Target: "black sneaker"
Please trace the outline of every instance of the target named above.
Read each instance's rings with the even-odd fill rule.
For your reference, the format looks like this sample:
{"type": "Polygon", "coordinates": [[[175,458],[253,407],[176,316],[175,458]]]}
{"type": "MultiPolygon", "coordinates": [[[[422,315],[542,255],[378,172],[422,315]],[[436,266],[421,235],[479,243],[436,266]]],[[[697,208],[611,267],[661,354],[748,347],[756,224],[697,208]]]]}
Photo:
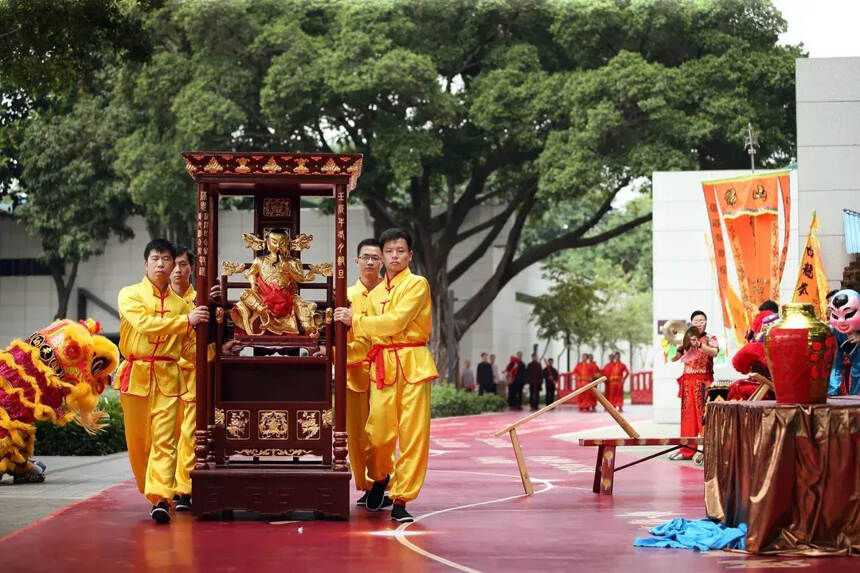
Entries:
{"type": "Polygon", "coordinates": [[[389,497],[386,495],[384,497],[381,509],[386,509],[392,506],[393,504],[393,500],[389,497]]]}
{"type": "Polygon", "coordinates": [[[366,506],[366,503],[369,492],[365,491],[361,497],[356,501],[356,505],[361,506],[366,506]]]}
{"type": "Polygon", "coordinates": [[[152,507],[150,514],[150,516],[157,524],[166,524],[170,522],[170,518],[169,507],[166,501],[162,500],[152,507]]]}
{"type": "Polygon", "coordinates": [[[394,505],[391,512],[391,519],[398,522],[402,523],[409,522],[413,522],[414,518],[408,513],[404,505],[394,505]]]}
{"type": "Polygon", "coordinates": [[[32,465],[26,472],[13,475],[13,484],[40,483],[45,482],[45,473],[38,466],[32,465]]]}
{"type": "Polygon", "coordinates": [[[192,507],[191,496],[187,494],[182,494],[174,496],[174,506],[177,512],[187,512],[192,511],[192,507]]]}
{"type": "Polygon", "coordinates": [[[386,476],[385,480],[374,482],[372,489],[368,492],[366,502],[366,508],[371,511],[377,511],[382,508],[384,500],[386,488],[390,480],[390,476],[386,476]]]}

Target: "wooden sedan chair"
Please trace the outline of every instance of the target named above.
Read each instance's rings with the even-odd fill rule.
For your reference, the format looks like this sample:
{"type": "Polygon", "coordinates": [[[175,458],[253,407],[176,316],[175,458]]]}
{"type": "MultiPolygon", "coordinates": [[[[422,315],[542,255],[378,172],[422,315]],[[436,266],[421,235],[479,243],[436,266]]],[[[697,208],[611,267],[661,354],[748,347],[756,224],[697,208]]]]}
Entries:
{"type": "MultiPolygon", "coordinates": [[[[296,294],[317,304],[318,310],[329,316],[334,306],[346,306],[347,198],[361,172],[361,154],[318,154],[183,152],[187,170],[197,184],[197,305],[209,304],[209,289],[220,280],[222,294],[209,329],[197,329],[197,385],[196,468],[192,471],[194,516],[231,518],[233,510],[247,510],[268,515],[280,515],[293,511],[311,511],[319,515],[348,519],[350,474],[347,459],[345,423],[346,360],[346,330],[342,324],[322,323],[318,337],[295,334],[250,334],[233,325],[229,313],[250,281],[239,272],[250,265],[219,272],[219,199],[223,197],[248,197],[254,203],[254,228],[245,230],[262,238],[269,229],[282,228],[295,238],[301,233],[300,202],[303,197],[333,198],[334,232],[330,276],[298,284],[296,294]],[[222,344],[232,336],[253,349],[236,356],[222,354],[222,344]],[[214,357],[206,349],[214,337],[214,357]]],[[[226,241],[242,241],[240,236],[222,238],[226,241]]],[[[302,253],[293,250],[290,255],[298,260],[302,253]]]]}

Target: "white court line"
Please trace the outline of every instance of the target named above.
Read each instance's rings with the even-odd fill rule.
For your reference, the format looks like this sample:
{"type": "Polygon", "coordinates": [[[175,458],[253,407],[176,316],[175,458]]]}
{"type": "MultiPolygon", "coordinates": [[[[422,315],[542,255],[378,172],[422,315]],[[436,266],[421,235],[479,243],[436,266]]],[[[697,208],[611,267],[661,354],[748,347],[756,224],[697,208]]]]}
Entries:
{"type": "MultiPolygon", "coordinates": [[[[414,552],[455,569],[469,573],[481,573],[480,571],[457,563],[423,549],[414,544],[405,536],[405,532],[412,524],[436,515],[453,511],[501,502],[526,497],[526,493],[502,498],[447,508],[435,511],[416,517],[414,522],[401,524],[395,531],[395,538],[403,545],[414,552]]],[[[427,470],[441,472],[474,474],[478,475],[502,477],[520,480],[520,476],[492,473],[455,470],[427,470]]],[[[535,491],[535,495],[545,492],[554,487],[550,480],[532,477],[531,481],[542,483],[546,486],[542,489],[535,491]]]]}

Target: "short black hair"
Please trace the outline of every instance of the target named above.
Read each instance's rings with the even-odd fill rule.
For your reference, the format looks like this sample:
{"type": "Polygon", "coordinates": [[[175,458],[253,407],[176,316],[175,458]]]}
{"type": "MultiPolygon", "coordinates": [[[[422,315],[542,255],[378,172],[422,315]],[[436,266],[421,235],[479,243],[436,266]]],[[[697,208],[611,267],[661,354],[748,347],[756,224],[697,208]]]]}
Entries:
{"type": "Polygon", "coordinates": [[[146,245],[144,253],[144,260],[147,260],[152,251],[159,253],[165,252],[169,252],[175,260],[176,256],[176,249],[172,243],[166,239],[160,238],[153,239],[146,245]]]}
{"type": "Polygon", "coordinates": [[[405,229],[394,227],[386,230],[381,234],[378,241],[380,246],[383,247],[388,241],[395,241],[399,239],[403,239],[406,241],[408,249],[412,251],[412,237],[405,229]]]}
{"type": "Polygon", "coordinates": [[[195,255],[189,248],[182,245],[176,245],[176,252],[175,259],[183,255],[187,255],[188,261],[192,268],[195,264],[195,255]]]}
{"type": "Polygon", "coordinates": [[[691,322],[696,316],[700,315],[704,316],[707,321],[707,316],[703,311],[699,310],[694,310],[690,317],[691,322]]]}
{"type": "Polygon", "coordinates": [[[367,246],[376,247],[381,249],[381,246],[379,242],[376,238],[370,237],[372,238],[367,238],[358,243],[356,255],[359,256],[361,253],[362,248],[367,246]]]}
{"type": "Polygon", "coordinates": [[[758,308],[759,311],[770,311],[775,313],[779,313],[779,306],[774,300],[768,299],[762,303],[758,308]]]}

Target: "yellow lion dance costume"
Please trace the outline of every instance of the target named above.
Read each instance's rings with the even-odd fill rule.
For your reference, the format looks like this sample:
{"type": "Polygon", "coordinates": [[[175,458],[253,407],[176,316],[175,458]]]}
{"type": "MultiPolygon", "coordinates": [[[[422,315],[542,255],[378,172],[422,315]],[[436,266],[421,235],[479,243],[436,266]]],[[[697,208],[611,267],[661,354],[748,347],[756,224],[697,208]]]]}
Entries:
{"type": "Polygon", "coordinates": [[[119,350],[110,340],[98,334],[100,327],[97,322],[88,319],[79,323],[69,320],[59,320],[32,335],[25,341],[15,340],[4,350],[0,351],[0,476],[6,473],[16,476],[24,476],[33,470],[30,459],[33,453],[37,421],[50,421],[61,426],[73,420],[89,431],[95,431],[102,427],[101,420],[104,414],[97,409],[99,399],[119,361],[119,350]]]}

